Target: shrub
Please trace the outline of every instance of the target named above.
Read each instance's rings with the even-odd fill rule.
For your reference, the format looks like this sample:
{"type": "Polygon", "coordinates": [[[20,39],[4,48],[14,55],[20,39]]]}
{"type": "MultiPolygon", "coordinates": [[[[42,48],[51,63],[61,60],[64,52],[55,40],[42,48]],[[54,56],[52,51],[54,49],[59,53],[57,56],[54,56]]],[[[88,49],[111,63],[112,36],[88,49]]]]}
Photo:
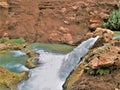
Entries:
{"type": "Polygon", "coordinates": [[[112,30],[116,30],[120,31],[120,7],[118,10],[112,11],[108,19],[107,23],[104,23],[103,26],[105,26],[110,29],[112,30]]]}
{"type": "Polygon", "coordinates": [[[105,68],[93,69],[89,68],[91,67],[86,67],[85,70],[88,74],[93,75],[105,75],[110,73],[110,72],[109,68],[105,68]]]}

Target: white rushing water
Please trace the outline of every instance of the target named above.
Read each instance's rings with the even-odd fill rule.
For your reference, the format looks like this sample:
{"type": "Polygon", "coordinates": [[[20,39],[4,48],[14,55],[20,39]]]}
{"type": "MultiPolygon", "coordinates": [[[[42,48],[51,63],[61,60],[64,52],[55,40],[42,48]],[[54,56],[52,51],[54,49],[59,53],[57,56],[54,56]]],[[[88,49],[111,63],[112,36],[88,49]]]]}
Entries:
{"type": "Polygon", "coordinates": [[[40,50],[36,51],[40,54],[40,63],[42,64],[38,65],[40,66],[33,69],[30,69],[29,72],[30,72],[29,74],[29,78],[28,80],[23,82],[18,85],[18,90],[62,90],[62,86],[65,81],[66,78],[70,73],[76,66],[80,61],[80,58],[85,55],[88,51],[90,46],[93,45],[98,38],[98,36],[95,38],[91,38],[86,41],[85,41],[76,48],[71,52],[66,55],[58,54],[47,52],[43,51],[45,50],[40,50]]]}
{"type": "Polygon", "coordinates": [[[30,72],[30,78],[29,80],[24,82],[19,86],[19,90],[54,90],[52,89],[57,90],[61,90],[62,88],[63,81],[60,80],[59,76],[59,72],[58,72],[60,67],[62,63],[62,61],[65,55],[60,55],[46,52],[39,50],[40,56],[40,64],[41,62],[40,66],[34,69],[31,69],[30,72]]]}

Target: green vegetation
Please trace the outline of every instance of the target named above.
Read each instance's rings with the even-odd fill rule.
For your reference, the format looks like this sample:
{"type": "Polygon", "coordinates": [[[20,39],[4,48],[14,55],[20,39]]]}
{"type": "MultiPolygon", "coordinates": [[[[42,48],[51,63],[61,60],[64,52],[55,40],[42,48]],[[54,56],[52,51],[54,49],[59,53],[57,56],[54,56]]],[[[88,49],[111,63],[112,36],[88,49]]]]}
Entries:
{"type": "Polygon", "coordinates": [[[22,38],[14,39],[10,39],[6,37],[2,37],[0,40],[0,43],[5,43],[13,45],[16,45],[25,43],[25,40],[22,38]]]}
{"type": "Polygon", "coordinates": [[[93,75],[105,75],[110,73],[110,70],[108,68],[104,68],[94,69],[89,68],[91,67],[86,67],[85,70],[88,74],[93,75]]]}
{"type": "Polygon", "coordinates": [[[88,67],[86,67],[85,70],[88,74],[93,75],[95,75],[95,70],[92,69],[88,67]]]}
{"type": "Polygon", "coordinates": [[[14,45],[21,44],[25,43],[25,40],[23,38],[19,38],[17,39],[12,39],[8,41],[8,43],[14,45]]]}
{"type": "Polygon", "coordinates": [[[104,22],[102,26],[102,27],[112,29],[110,30],[115,30],[120,31],[120,7],[118,10],[112,11],[109,17],[107,22],[106,23],[104,22]]]}
{"type": "Polygon", "coordinates": [[[108,27],[113,30],[113,29],[118,30],[120,29],[120,7],[118,10],[114,11],[110,14],[110,16],[108,20],[108,27]]]}

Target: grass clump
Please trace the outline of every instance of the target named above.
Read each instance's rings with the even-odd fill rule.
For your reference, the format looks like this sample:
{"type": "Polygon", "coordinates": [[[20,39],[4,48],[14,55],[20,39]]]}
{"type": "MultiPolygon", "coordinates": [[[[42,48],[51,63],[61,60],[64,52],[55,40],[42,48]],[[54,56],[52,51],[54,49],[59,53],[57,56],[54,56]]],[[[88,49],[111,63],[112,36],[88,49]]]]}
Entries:
{"type": "Polygon", "coordinates": [[[4,43],[13,45],[24,44],[25,42],[26,41],[22,38],[12,39],[7,38],[9,37],[4,37],[0,38],[0,43],[4,43]]]}

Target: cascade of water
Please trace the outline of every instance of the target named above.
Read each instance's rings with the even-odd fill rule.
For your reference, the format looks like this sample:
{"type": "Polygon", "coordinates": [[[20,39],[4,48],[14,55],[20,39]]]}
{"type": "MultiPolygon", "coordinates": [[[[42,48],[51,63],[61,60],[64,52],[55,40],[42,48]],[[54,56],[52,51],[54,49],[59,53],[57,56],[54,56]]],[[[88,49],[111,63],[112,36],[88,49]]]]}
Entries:
{"type": "Polygon", "coordinates": [[[63,61],[63,63],[61,65],[60,71],[60,75],[58,75],[62,78],[60,79],[64,79],[63,80],[67,78],[67,77],[70,73],[80,61],[80,60],[88,51],[92,44],[93,45],[99,37],[98,35],[96,38],[91,38],[86,41],[85,41],[82,43],[71,52],[67,54],[63,61]]]}
{"type": "Polygon", "coordinates": [[[40,56],[40,64],[41,62],[40,66],[34,69],[31,69],[30,72],[29,80],[26,81],[19,85],[19,90],[62,90],[62,87],[61,87],[64,82],[60,80],[59,75],[58,77],[59,72],[58,72],[60,67],[62,63],[62,61],[65,56],[66,55],[60,55],[46,52],[39,50],[40,56]]]}
{"type": "Polygon", "coordinates": [[[40,66],[33,69],[30,69],[29,72],[30,72],[29,76],[30,78],[26,81],[23,82],[18,85],[18,90],[62,90],[62,86],[66,78],[75,67],[78,63],[80,60],[80,58],[88,52],[90,46],[95,43],[95,42],[98,38],[98,36],[95,38],[91,38],[86,41],[85,41],[76,48],[71,52],[66,55],[57,54],[45,52],[44,50],[40,51],[42,50],[37,51],[40,53],[40,64],[41,62],[40,66]]]}

